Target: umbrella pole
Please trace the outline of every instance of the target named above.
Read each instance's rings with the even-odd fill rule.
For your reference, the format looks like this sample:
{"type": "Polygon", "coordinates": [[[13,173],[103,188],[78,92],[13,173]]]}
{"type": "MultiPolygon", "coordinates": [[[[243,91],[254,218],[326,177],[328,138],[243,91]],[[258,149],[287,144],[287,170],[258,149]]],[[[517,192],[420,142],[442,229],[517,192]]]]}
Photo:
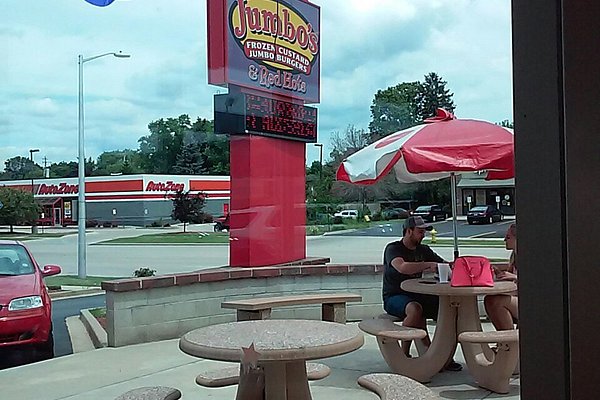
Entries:
{"type": "Polygon", "coordinates": [[[454,249],[454,260],[459,256],[458,246],[457,223],[457,215],[456,192],[456,177],[455,173],[450,173],[451,189],[451,197],[453,220],[453,227],[454,249]]]}

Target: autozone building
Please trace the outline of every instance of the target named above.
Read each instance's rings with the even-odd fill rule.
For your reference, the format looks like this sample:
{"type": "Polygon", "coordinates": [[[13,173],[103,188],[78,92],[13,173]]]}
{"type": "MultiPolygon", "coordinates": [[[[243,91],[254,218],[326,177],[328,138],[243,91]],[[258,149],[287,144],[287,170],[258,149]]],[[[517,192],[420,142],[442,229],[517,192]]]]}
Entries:
{"type": "MultiPolygon", "coordinates": [[[[114,224],[143,226],[150,225],[154,222],[172,222],[171,214],[173,206],[170,196],[179,190],[188,191],[193,194],[203,192],[206,197],[204,212],[217,216],[225,214],[229,210],[230,188],[230,176],[174,175],[147,175],[130,175],[86,177],[85,184],[87,220],[97,220],[100,224],[109,222],[114,224]]],[[[0,186],[12,187],[27,191],[33,191],[35,199],[42,208],[42,214],[39,222],[48,225],[66,225],[77,224],[78,178],[39,179],[32,180],[8,181],[0,181],[0,186]]]]}

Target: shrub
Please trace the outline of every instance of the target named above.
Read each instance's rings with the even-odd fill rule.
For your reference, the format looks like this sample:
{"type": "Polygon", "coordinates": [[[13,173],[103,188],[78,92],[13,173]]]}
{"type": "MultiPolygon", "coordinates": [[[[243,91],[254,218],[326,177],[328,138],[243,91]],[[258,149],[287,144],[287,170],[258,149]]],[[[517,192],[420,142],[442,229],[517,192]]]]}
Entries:
{"type": "Polygon", "coordinates": [[[156,270],[148,268],[149,267],[143,267],[134,271],[134,276],[137,277],[146,277],[155,276],[156,270]]]}

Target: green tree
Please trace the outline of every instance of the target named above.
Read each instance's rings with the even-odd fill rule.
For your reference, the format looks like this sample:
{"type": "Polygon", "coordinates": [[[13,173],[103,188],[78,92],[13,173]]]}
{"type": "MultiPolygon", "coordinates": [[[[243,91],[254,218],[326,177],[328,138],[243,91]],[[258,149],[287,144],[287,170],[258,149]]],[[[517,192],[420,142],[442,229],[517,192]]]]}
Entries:
{"type": "Polygon", "coordinates": [[[32,193],[7,187],[0,187],[0,200],[3,205],[0,209],[0,225],[10,225],[10,232],[13,233],[13,226],[23,224],[33,224],[35,220],[39,217],[40,209],[39,205],[35,202],[32,193]]]}
{"type": "Polygon", "coordinates": [[[336,163],[340,163],[344,159],[355,152],[365,147],[369,144],[369,134],[363,129],[359,129],[352,125],[348,125],[344,132],[337,131],[333,132],[330,139],[332,150],[329,157],[336,163]]]}
{"type": "Polygon", "coordinates": [[[216,135],[214,132],[214,122],[206,119],[198,118],[192,125],[192,129],[185,134],[183,141],[183,146],[176,163],[177,167],[184,171],[187,169],[192,173],[207,173],[213,175],[229,175],[229,155],[230,153],[228,136],[222,135],[216,135]]]}
{"type": "Polygon", "coordinates": [[[176,164],[176,160],[182,146],[185,133],[191,130],[191,124],[189,116],[185,113],[176,118],[160,119],[149,123],[148,127],[150,134],[139,139],[140,166],[145,173],[168,174],[172,172],[172,168],[176,164]]]}
{"type": "Polygon", "coordinates": [[[173,168],[173,172],[177,174],[192,175],[197,175],[204,174],[208,172],[207,168],[205,167],[206,163],[205,157],[201,150],[202,150],[202,146],[197,143],[192,143],[182,146],[180,153],[177,156],[176,163],[173,168]]]}
{"type": "Polygon", "coordinates": [[[128,149],[122,150],[108,151],[103,153],[98,157],[95,170],[93,171],[93,175],[98,176],[105,176],[118,173],[127,174],[137,173],[141,172],[139,168],[135,163],[137,159],[136,151],[128,149]]]}
{"type": "Polygon", "coordinates": [[[318,161],[314,161],[306,170],[306,196],[307,202],[324,204],[333,203],[338,203],[339,199],[335,198],[332,194],[332,187],[335,181],[335,169],[332,163],[324,163],[322,170],[322,172],[318,161]]]}
{"type": "MultiPolygon", "coordinates": [[[[450,112],[454,112],[455,107],[450,90],[446,88],[447,82],[434,72],[424,75],[424,82],[406,82],[381,90],[376,93],[371,107],[370,142],[375,141],[388,134],[420,124],[426,118],[433,116],[437,108],[443,108],[450,112]]],[[[444,181],[419,183],[415,184],[400,184],[396,182],[392,173],[369,187],[362,194],[362,199],[378,198],[392,201],[396,200],[413,199],[417,200],[422,204],[439,204],[443,205],[449,203],[449,185],[444,181]]],[[[355,189],[352,189],[340,182],[334,188],[336,194],[344,198],[358,197],[355,189]]]]}
{"type": "Polygon", "coordinates": [[[74,161],[66,162],[62,161],[58,163],[52,163],[49,168],[50,170],[50,178],[57,178],[78,177],[78,163],[74,161]]]}
{"type": "Polygon", "coordinates": [[[378,90],[374,97],[371,107],[371,121],[369,125],[370,137],[370,142],[373,142],[386,135],[409,127],[415,125],[419,122],[419,112],[417,98],[422,90],[420,82],[405,82],[383,90],[378,90]]]}
{"type": "Polygon", "coordinates": [[[16,156],[6,160],[4,172],[2,175],[2,179],[11,180],[19,180],[43,177],[43,169],[38,165],[33,162],[27,157],[16,156]]]}
{"type": "Polygon", "coordinates": [[[192,124],[188,115],[184,114],[176,118],[160,119],[149,124],[150,134],[139,139],[139,165],[145,173],[159,173],[166,174],[174,172],[182,174],[213,174],[218,175],[229,174],[229,141],[227,136],[214,134],[214,122],[199,117],[192,124]]]}
{"type": "Polygon", "coordinates": [[[506,128],[514,129],[514,122],[510,121],[507,119],[504,120],[496,124],[506,128]]]}
{"type": "Polygon", "coordinates": [[[204,216],[203,209],[205,202],[205,193],[192,194],[188,191],[181,190],[170,196],[173,203],[172,218],[183,223],[184,227],[183,231],[186,232],[186,224],[189,223],[202,221],[204,216]]]}
{"type": "Polygon", "coordinates": [[[370,142],[373,142],[388,134],[420,124],[424,119],[435,115],[436,108],[443,108],[451,112],[456,109],[452,99],[453,95],[446,87],[447,82],[434,72],[424,75],[424,82],[405,82],[376,92],[371,107],[371,121],[369,125],[370,137],[370,142]]]}
{"type": "Polygon", "coordinates": [[[453,95],[450,90],[446,88],[447,82],[444,80],[434,72],[431,72],[425,76],[425,81],[419,85],[419,89],[416,98],[417,109],[416,118],[419,123],[425,119],[434,116],[437,108],[442,108],[450,112],[454,112],[455,106],[452,99],[453,95]]]}

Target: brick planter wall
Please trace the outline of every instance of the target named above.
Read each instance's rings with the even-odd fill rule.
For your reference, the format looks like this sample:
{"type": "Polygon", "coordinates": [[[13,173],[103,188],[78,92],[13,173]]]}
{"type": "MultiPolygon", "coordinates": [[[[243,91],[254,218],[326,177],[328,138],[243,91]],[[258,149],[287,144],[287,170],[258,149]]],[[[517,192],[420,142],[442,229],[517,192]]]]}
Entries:
{"type": "MultiPolygon", "coordinates": [[[[349,320],[358,320],[375,316],[383,312],[381,296],[382,284],[382,266],[374,264],[362,265],[326,265],[327,259],[308,260],[306,264],[256,268],[216,268],[189,273],[143,278],[134,278],[103,282],[102,287],[106,292],[108,345],[114,347],[181,337],[185,333],[196,328],[235,320],[235,310],[222,309],[220,305],[223,301],[263,296],[331,292],[349,292],[362,295],[363,301],[359,303],[348,303],[347,314],[349,320]]],[[[271,317],[280,319],[289,318],[320,319],[321,305],[274,308],[271,317]]]]}

